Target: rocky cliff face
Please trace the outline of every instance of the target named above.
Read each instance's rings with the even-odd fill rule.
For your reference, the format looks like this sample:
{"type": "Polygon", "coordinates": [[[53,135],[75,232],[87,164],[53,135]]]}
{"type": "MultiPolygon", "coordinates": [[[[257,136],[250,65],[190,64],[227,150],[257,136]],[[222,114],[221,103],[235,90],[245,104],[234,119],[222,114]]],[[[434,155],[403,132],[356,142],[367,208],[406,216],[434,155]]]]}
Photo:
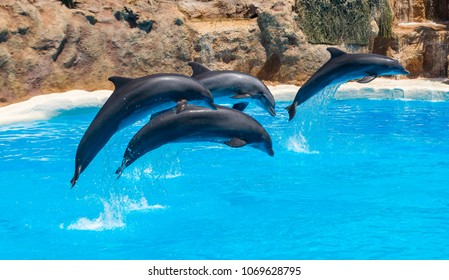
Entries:
{"type": "Polygon", "coordinates": [[[449,0],[390,0],[392,8],[394,12],[394,20],[393,35],[388,38],[377,38],[373,51],[377,53],[393,56],[402,62],[411,73],[410,77],[426,77],[430,78],[443,77],[448,77],[449,45],[449,0]]]}
{"type": "Polygon", "coordinates": [[[301,84],[329,57],[325,49],[329,45],[337,45],[349,51],[383,53],[399,59],[416,76],[437,77],[447,77],[448,45],[448,0],[422,0],[314,0],[254,1],[232,0],[118,0],[80,1],[72,10],[55,0],[3,0],[0,4],[0,104],[46,92],[62,91],[76,88],[90,90],[113,87],[107,78],[114,75],[133,77],[164,72],[191,74],[187,62],[193,60],[203,63],[214,69],[233,69],[250,73],[268,81],[301,84]],[[430,19],[440,24],[425,23],[430,19]]]}

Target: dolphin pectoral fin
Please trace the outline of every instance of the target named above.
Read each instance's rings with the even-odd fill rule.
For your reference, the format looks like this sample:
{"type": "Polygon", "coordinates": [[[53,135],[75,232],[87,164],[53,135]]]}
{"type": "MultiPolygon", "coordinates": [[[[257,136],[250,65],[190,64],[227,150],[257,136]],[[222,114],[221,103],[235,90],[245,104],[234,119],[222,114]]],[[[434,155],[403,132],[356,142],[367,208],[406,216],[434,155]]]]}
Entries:
{"type": "Polygon", "coordinates": [[[347,53],[337,48],[332,47],[328,47],[330,48],[327,48],[327,50],[330,54],[331,55],[331,59],[334,58],[335,58],[342,55],[347,54],[347,53]]]}
{"type": "Polygon", "coordinates": [[[192,68],[193,74],[192,72],[192,77],[196,76],[203,73],[211,71],[210,69],[199,63],[195,62],[189,62],[188,65],[192,68]]]}
{"type": "Polygon", "coordinates": [[[249,103],[247,102],[242,102],[234,104],[232,108],[238,110],[238,111],[242,111],[247,107],[249,103]]]}
{"type": "Polygon", "coordinates": [[[296,113],[296,104],[295,102],[285,108],[288,111],[289,115],[289,121],[291,121],[294,117],[296,113]]]}
{"type": "Polygon", "coordinates": [[[244,93],[240,94],[237,94],[231,97],[231,98],[238,99],[249,98],[252,96],[249,94],[244,93]]]}
{"type": "Polygon", "coordinates": [[[181,100],[177,102],[176,108],[175,111],[176,109],[176,114],[177,114],[183,111],[187,108],[187,100],[185,99],[181,99],[181,100]]]}
{"type": "Polygon", "coordinates": [[[363,78],[357,81],[359,83],[368,83],[372,81],[376,78],[378,77],[376,76],[366,75],[368,76],[366,76],[363,78]]]}
{"type": "Polygon", "coordinates": [[[108,78],[108,80],[112,82],[114,85],[116,90],[120,88],[129,82],[133,80],[132,78],[120,77],[116,76],[113,76],[108,78]]]}
{"type": "Polygon", "coordinates": [[[246,145],[247,143],[243,140],[239,138],[235,137],[230,140],[223,143],[231,147],[236,148],[242,147],[246,145]]]}

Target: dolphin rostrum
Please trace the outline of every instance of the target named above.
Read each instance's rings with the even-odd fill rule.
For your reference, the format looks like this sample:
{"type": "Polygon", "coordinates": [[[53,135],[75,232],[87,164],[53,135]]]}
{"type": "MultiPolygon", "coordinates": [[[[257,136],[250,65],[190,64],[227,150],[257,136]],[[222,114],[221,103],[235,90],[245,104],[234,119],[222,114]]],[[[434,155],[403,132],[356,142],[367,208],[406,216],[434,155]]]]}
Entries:
{"type": "Polygon", "coordinates": [[[286,108],[289,114],[289,120],[293,119],[296,113],[296,107],[304,102],[330,85],[338,85],[353,80],[358,80],[359,83],[366,83],[370,82],[379,76],[392,75],[408,75],[409,73],[399,62],[391,58],[385,56],[373,54],[349,54],[333,47],[327,49],[331,55],[330,59],[315,73],[309,79],[298,91],[292,104],[286,108]]]}
{"type": "Polygon", "coordinates": [[[75,185],[80,175],[109,140],[117,131],[138,119],[159,111],[172,107],[176,104],[176,114],[185,109],[187,105],[187,101],[193,101],[214,109],[213,98],[209,90],[196,80],[187,76],[175,74],[156,74],[135,79],[119,77],[110,77],[109,80],[114,84],[115,88],[112,94],[99,111],[83,136],[77,148],[74,175],[71,181],[72,187],[75,185]]]}
{"type": "Polygon", "coordinates": [[[186,109],[182,112],[178,114],[173,110],[168,110],[154,117],[143,127],[134,136],[129,143],[124,154],[122,164],[115,173],[120,176],[123,170],[145,154],[168,143],[175,142],[191,142],[206,141],[223,143],[231,147],[237,148],[247,145],[247,144],[263,151],[272,156],[274,155],[271,138],[262,125],[253,118],[237,110],[221,106],[217,106],[217,110],[211,110],[207,108],[191,105],[187,105],[186,109]]]}
{"type": "MultiPolygon", "coordinates": [[[[193,72],[192,77],[199,81],[209,89],[213,95],[216,103],[225,98],[228,99],[223,102],[235,103],[237,102],[241,106],[246,103],[242,103],[242,99],[255,102],[256,104],[270,113],[270,115],[275,116],[275,100],[272,94],[265,84],[257,78],[248,74],[236,71],[217,71],[211,70],[199,63],[195,62],[189,62],[188,65],[191,66],[193,72]]],[[[246,106],[238,108],[234,107],[236,109],[243,110],[246,106]]]]}

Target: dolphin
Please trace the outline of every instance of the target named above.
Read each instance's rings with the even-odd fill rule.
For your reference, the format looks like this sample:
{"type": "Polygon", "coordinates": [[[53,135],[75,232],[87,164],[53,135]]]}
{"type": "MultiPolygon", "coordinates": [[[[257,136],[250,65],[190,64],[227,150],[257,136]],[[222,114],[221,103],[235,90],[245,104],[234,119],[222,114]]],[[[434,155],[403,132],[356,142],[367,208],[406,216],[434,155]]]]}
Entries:
{"type": "Polygon", "coordinates": [[[289,120],[293,119],[296,113],[296,107],[303,103],[313,96],[321,91],[325,88],[331,85],[338,85],[353,80],[358,80],[359,83],[366,83],[370,82],[379,76],[392,75],[408,75],[409,73],[399,62],[391,58],[385,56],[373,54],[349,54],[336,48],[326,48],[331,55],[330,59],[315,73],[308,80],[298,91],[292,104],[285,108],[289,114],[289,120]]]}
{"type": "Polygon", "coordinates": [[[275,109],[275,100],[271,92],[261,80],[251,75],[236,71],[214,71],[197,62],[189,62],[188,64],[192,69],[193,72],[192,77],[199,81],[209,89],[217,103],[217,99],[222,101],[226,98],[225,102],[234,103],[238,100],[239,105],[235,105],[234,109],[243,110],[248,104],[241,101],[241,99],[252,101],[257,105],[269,112],[271,116],[276,116],[275,109]]]}
{"type": "Polygon", "coordinates": [[[231,147],[237,148],[249,145],[265,152],[270,156],[274,156],[271,138],[262,125],[253,118],[237,110],[217,105],[217,110],[211,110],[207,108],[193,105],[187,105],[186,109],[182,112],[178,114],[173,110],[168,110],[152,118],[145,126],[140,129],[130,141],[125,151],[122,163],[116,172],[120,176],[123,170],[145,154],[166,144],[173,142],[189,142],[206,141],[223,143],[231,147]]]}
{"type": "Polygon", "coordinates": [[[196,80],[187,76],[175,74],[156,74],[135,79],[120,77],[110,77],[109,80],[115,85],[115,90],[102,107],[84,134],[78,146],[76,154],[74,175],[71,180],[72,188],[76,183],[80,175],[109,140],[117,131],[135,121],[155,112],[172,107],[176,104],[176,114],[185,109],[187,105],[187,101],[193,101],[211,108],[216,109],[213,103],[213,98],[209,90],[196,80]]]}

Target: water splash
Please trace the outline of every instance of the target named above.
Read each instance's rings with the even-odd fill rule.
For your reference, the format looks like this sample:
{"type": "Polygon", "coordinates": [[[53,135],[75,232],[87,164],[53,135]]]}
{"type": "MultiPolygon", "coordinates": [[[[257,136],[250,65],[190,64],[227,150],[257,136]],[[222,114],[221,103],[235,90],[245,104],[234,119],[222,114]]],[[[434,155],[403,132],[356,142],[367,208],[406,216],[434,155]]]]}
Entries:
{"type": "Polygon", "coordinates": [[[126,172],[122,174],[122,177],[132,181],[139,181],[142,179],[150,179],[159,180],[168,179],[172,179],[183,176],[179,169],[179,166],[173,163],[179,163],[179,160],[174,162],[165,170],[160,170],[156,166],[156,169],[151,165],[145,167],[139,166],[134,166],[131,170],[126,172]]]}
{"type": "Polygon", "coordinates": [[[301,133],[299,133],[288,138],[287,143],[287,149],[294,152],[298,153],[311,154],[319,154],[319,151],[310,150],[307,140],[301,133]]]}
{"type": "Polygon", "coordinates": [[[326,144],[326,139],[327,129],[326,122],[327,108],[341,84],[338,84],[327,87],[297,108],[297,117],[292,121],[296,122],[295,128],[291,130],[294,133],[288,137],[287,146],[290,151],[301,153],[312,153],[314,154],[319,153],[319,148],[326,144]]]}
{"type": "Polygon", "coordinates": [[[158,204],[154,205],[149,205],[147,200],[143,197],[138,200],[131,199],[127,196],[111,196],[110,201],[102,200],[104,210],[97,218],[91,219],[84,217],[80,218],[66,227],[62,223],[60,226],[61,229],[74,230],[99,231],[117,229],[123,228],[126,226],[125,219],[126,214],[136,211],[150,211],[167,209],[166,207],[158,204]]]}

